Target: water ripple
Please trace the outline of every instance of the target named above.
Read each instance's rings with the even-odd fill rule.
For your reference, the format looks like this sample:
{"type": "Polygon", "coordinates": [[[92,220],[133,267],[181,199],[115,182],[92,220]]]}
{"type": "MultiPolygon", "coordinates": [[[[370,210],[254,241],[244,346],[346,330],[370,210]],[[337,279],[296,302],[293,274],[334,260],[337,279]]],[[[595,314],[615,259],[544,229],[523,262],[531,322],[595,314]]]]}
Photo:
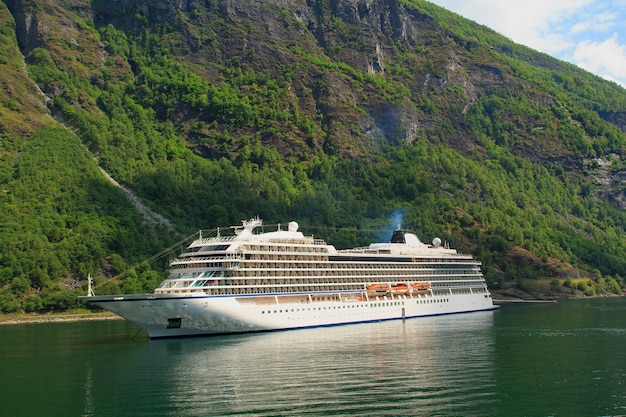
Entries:
{"type": "Polygon", "coordinates": [[[371,416],[429,414],[455,414],[469,405],[475,409],[477,404],[494,402],[494,379],[489,356],[493,346],[493,336],[489,333],[493,313],[471,315],[357,325],[351,326],[272,333],[234,339],[222,349],[210,346],[203,350],[204,341],[188,344],[185,348],[194,350],[183,355],[187,365],[173,366],[171,373],[177,382],[190,388],[182,397],[179,392],[169,400],[179,404],[178,413],[183,409],[197,411],[202,408],[206,415],[367,415],[371,416]],[[216,382],[207,386],[209,380],[216,382]]]}

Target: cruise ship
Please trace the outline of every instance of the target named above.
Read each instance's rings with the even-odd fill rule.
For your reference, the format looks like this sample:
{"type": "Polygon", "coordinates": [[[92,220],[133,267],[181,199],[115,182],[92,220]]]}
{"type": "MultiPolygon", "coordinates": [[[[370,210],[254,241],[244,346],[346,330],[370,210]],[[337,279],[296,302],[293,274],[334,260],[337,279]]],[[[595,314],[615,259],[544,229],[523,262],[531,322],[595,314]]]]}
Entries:
{"type": "Polygon", "coordinates": [[[489,310],[495,309],[478,261],[471,256],[459,253],[436,237],[431,244],[425,244],[413,233],[397,229],[388,243],[373,243],[365,247],[340,250],[320,239],[304,235],[296,222],[290,222],[286,230],[282,230],[280,225],[267,232],[255,232],[262,227],[262,220],[254,218],[234,228],[235,234],[224,236],[203,237],[201,233],[178,257],[170,262],[170,275],[150,294],[94,296],[92,292],[83,299],[127,319],[146,331],[151,339],[279,330],[347,324],[489,310]]]}

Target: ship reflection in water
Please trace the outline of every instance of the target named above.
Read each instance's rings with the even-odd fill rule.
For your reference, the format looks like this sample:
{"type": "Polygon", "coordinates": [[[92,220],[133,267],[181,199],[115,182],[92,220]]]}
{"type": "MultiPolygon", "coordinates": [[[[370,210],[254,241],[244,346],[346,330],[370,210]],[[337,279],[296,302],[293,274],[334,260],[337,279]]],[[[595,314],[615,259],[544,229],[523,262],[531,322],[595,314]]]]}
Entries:
{"type": "Polygon", "coordinates": [[[323,415],[430,415],[449,408],[461,414],[465,407],[475,411],[483,403],[487,410],[495,400],[493,366],[493,335],[491,331],[494,311],[470,314],[427,318],[401,322],[370,323],[351,326],[236,336],[215,339],[171,340],[158,342],[168,350],[180,351],[179,360],[170,360],[168,403],[179,410],[193,404],[194,413],[201,415],[296,415],[300,414],[323,415]]]}

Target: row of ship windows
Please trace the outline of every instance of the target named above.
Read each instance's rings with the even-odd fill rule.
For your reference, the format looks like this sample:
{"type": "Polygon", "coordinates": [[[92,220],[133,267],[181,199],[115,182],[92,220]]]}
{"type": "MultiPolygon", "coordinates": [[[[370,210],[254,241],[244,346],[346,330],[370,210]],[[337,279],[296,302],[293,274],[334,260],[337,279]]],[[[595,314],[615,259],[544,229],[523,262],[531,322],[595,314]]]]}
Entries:
{"type": "MultiPolygon", "coordinates": [[[[252,248],[244,249],[244,255],[245,259],[261,260],[270,259],[293,260],[305,260],[309,257],[316,259],[324,259],[331,254],[323,250],[317,250],[320,248],[312,248],[315,250],[309,250],[309,248],[296,248],[280,247],[278,251],[274,250],[252,248]],[[316,255],[307,255],[312,252],[316,255]],[[284,252],[279,254],[275,252],[284,252]]],[[[467,256],[460,256],[458,257],[437,257],[411,258],[414,262],[435,263],[446,263],[473,262],[472,258],[467,256]]],[[[365,257],[373,255],[388,256],[390,252],[381,252],[373,251],[369,252],[353,251],[343,252],[339,251],[339,256],[344,255],[348,253],[358,255],[365,255],[365,257]]]]}
{"type": "Polygon", "coordinates": [[[350,288],[336,286],[336,287],[329,286],[325,287],[314,286],[308,287],[283,287],[261,288],[230,288],[208,289],[204,289],[204,292],[209,295],[226,295],[249,294],[269,294],[292,293],[298,293],[314,291],[339,291],[348,289],[357,290],[362,289],[362,286],[355,285],[350,288]]]}
{"type": "MultiPolygon", "coordinates": [[[[284,277],[303,277],[310,280],[325,279],[330,279],[337,281],[345,277],[362,278],[366,278],[369,282],[373,276],[375,281],[379,277],[397,277],[401,279],[409,279],[412,277],[418,277],[422,280],[426,277],[436,277],[441,276],[450,279],[455,277],[476,276],[481,276],[480,270],[469,270],[452,272],[426,271],[422,272],[418,271],[406,271],[400,272],[379,270],[375,271],[364,271],[358,275],[353,272],[345,271],[329,271],[325,272],[319,271],[314,271],[313,275],[310,271],[298,270],[294,271],[258,271],[245,273],[237,272],[228,275],[232,279],[238,279],[247,278],[245,279],[284,277]]],[[[195,278],[192,273],[190,278],[195,278]]],[[[180,276],[185,278],[185,275],[180,276]]]]}
{"type": "Polygon", "coordinates": [[[327,254],[328,252],[326,247],[322,246],[301,246],[267,245],[260,246],[256,245],[250,245],[243,248],[244,252],[297,252],[316,253],[327,254]]]}
{"type": "Polygon", "coordinates": [[[213,286],[218,285],[226,286],[241,285],[277,285],[300,284],[330,284],[334,283],[338,284],[351,283],[376,283],[380,281],[395,281],[399,282],[410,281],[429,281],[442,280],[447,282],[454,281],[463,281],[467,280],[482,281],[482,274],[478,272],[474,273],[469,273],[455,275],[437,274],[420,275],[416,274],[408,275],[384,275],[338,276],[309,276],[305,275],[295,276],[240,276],[228,277],[214,276],[207,279],[201,279],[207,276],[197,275],[187,276],[179,274],[171,276],[163,282],[162,287],[185,287],[193,285],[195,287],[207,285],[213,286]]]}
{"type": "Polygon", "coordinates": [[[254,253],[246,253],[241,256],[240,254],[241,259],[250,260],[262,261],[266,260],[297,261],[305,261],[309,260],[320,261],[328,262],[328,254],[307,254],[285,253],[272,253],[268,254],[254,253]]]}
{"type": "MultiPolygon", "coordinates": [[[[320,285],[321,283],[317,282],[304,286],[301,284],[284,284],[278,288],[277,285],[282,285],[279,283],[265,284],[268,285],[274,285],[274,287],[261,286],[257,287],[225,285],[219,285],[220,288],[229,290],[233,289],[246,290],[259,290],[257,289],[282,291],[286,290],[307,291],[313,290],[324,291],[329,290],[362,289],[365,284],[362,282],[355,282],[350,284],[340,285],[320,285]]],[[[467,287],[472,287],[478,285],[483,285],[483,281],[457,281],[453,282],[433,282],[431,285],[432,288],[467,287]]],[[[209,285],[211,284],[200,287],[203,288],[214,288],[219,286],[217,285],[209,285]]]]}
{"type": "MultiPolygon", "coordinates": [[[[195,287],[206,286],[233,286],[240,285],[249,286],[263,285],[324,284],[375,283],[382,280],[386,281],[394,277],[388,276],[384,277],[380,276],[354,276],[349,278],[343,277],[328,277],[322,278],[314,276],[299,278],[265,277],[234,277],[225,279],[220,277],[211,277],[214,279],[201,279],[195,280],[194,275],[188,279],[180,280],[181,276],[174,276],[163,282],[162,287],[177,287],[179,288],[191,286],[195,287]]],[[[482,281],[482,274],[467,274],[455,276],[441,275],[424,275],[420,276],[416,275],[410,276],[396,275],[397,281],[416,281],[425,280],[429,281],[442,280],[447,282],[454,281],[458,283],[460,281],[482,281]]]]}
{"type": "Polygon", "coordinates": [[[279,269],[274,270],[270,269],[251,269],[230,271],[216,270],[198,270],[196,271],[182,270],[176,268],[171,270],[170,279],[175,278],[195,278],[204,275],[205,277],[214,276],[226,276],[230,278],[283,277],[309,277],[313,278],[326,277],[393,276],[407,277],[410,276],[434,276],[441,275],[445,276],[466,275],[473,275],[482,273],[479,268],[472,268],[448,270],[431,269],[425,270],[407,269],[403,270],[383,269],[339,270],[298,269],[285,270],[279,269]]]}
{"type": "Polygon", "coordinates": [[[281,262],[277,263],[276,261],[289,261],[289,267],[298,269],[303,268],[319,270],[322,269],[371,269],[375,267],[379,269],[459,269],[459,264],[463,263],[469,266],[464,267],[474,268],[477,264],[475,262],[459,261],[452,263],[446,263],[432,262],[421,264],[407,263],[403,262],[382,264],[346,263],[332,262],[315,257],[300,257],[297,259],[269,259],[265,258],[252,261],[225,260],[218,262],[197,262],[172,265],[173,269],[212,268],[219,268],[230,265],[244,269],[259,268],[263,269],[284,268],[287,262],[281,262]]]}
{"type": "MultiPolygon", "coordinates": [[[[294,279],[282,281],[278,280],[249,283],[246,281],[206,280],[164,281],[159,288],[211,288],[220,287],[223,289],[234,290],[238,289],[240,294],[242,289],[249,289],[256,293],[260,289],[267,290],[269,285],[281,287],[269,287],[270,289],[279,288],[283,290],[288,289],[292,291],[326,290],[359,289],[365,285],[374,282],[371,280],[366,282],[355,279],[345,283],[329,280],[317,280],[309,283],[294,279]]],[[[452,287],[469,287],[484,283],[481,279],[473,280],[468,280],[466,276],[463,280],[447,280],[443,282],[432,281],[431,286],[443,288],[452,287]]]]}
{"type": "MultiPolygon", "coordinates": [[[[402,306],[406,305],[404,301],[394,301],[390,302],[375,302],[368,305],[363,304],[359,304],[328,307],[313,307],[292,309],[278,310],[263,310],[261,314],[284,313],[306,311],[316,311],[352,308],[366,308],[364,307],[376,308],[385,307],[402,306]]],[[[448,303],[450,299],[422,299],[416,300],[416,304],[448,303]]]]}
{"type": "MultiPolygon", "coordinates": [[[[314,291],[326,292],[327,291],[363,290],[362,286],[357,285],[353,285],[348,287],[344,286],[326,286],[296,287],[282,287],[260,288],[203,288],[204,292],[208,295],[237,295],[260,294],[273,294],[296,293],[302,293],[314,291]]],[[[485,292],[484,286],[473,286],[477,283],[467,283],[462,284],[463,286],[472,286],[471,289],[466,287],[462,288],[450,288],[449,284],[446,288],[433,291],[436,295],[447,294],[451,291],[456,294],[468,294],[480,292],[485,292]]],[[[166,290],[163,292],[174,293],[185,293],[189,290],[166,290]]]]}
{"type": "MultiPolygon", "coordinates": [[[[434,265],[438,267],[456,267],[459,263],[464,264],[477,264],[478,262],[471,259],[455,260],[433,259],[417,260],[412,262],[387,260],[385,264],[383,260],[372,261],[364,260],[334,260],[330,261],[325,257],[314,257],[311,259],[305,256],[293,256],[286,255],[282,256],[270,256],[272,257],[262,256],[245,257],[245,260],[241,260],[242,265],[265,265],[273,262],[280,261],[279,265],[284,266],[285,262],[294,266],[308,262],[314,261],[316,265],[331,266],[342,268],[369,268],[373,266],[391,268],[396,268],[419,267],[428,268],[434,265]]],[[[228,262],[228,259],[223,260],[228,262]]]]}
{"type": "MultiPolygon", "coordinates": [[[[269,287],[265,286],[254,287],[244,286],[239,287],[231,286],[225,286],[193,285],[193,290],[201,289],[208,294],[237,294],[290,293],[294,292],[327,291],[363,290],[364,283],[352,283],[354,284],[336,285],[310,285],[306,286],[290,285],[269,287]]],[[[431,288],[447,289],[470,288],[483,288],[485,284],[481,281],[461,281],[463,282],[445,283],[432,283],[431,288]]],[[[163,290],[170,288],[182,288],[179,290],[169,292],[188,292],[187,287],[180,287],[165,285],[158,287],[163,290]]]]}
{"type": "Polygon", "coordinates": [[[455,267],[447,266],[414,266],[401,268],[389,265],[356,265],[351,268],[328,264],[327,268],[320,268],[313,264],[292,264],[286,269],[284,265],[269,263],[267,264],[250,265],[245,268],[239,268],[238,270],[244,272],[264,272],[269,270],[273,273],[283,271],[301,270],[302,269],[322,273],[335,271],[338,273],[353,273],[357,272],[366,273],[376,273],[376,271],[387,271],[391,270],[397,273],[405,273],[413,271],[417,273],[421,273],[433,271],[440,271],[451,274],[461,271],[467,271],[478,270],[477,266],[472,265],[461,267],[455,265],[455,267]]]}

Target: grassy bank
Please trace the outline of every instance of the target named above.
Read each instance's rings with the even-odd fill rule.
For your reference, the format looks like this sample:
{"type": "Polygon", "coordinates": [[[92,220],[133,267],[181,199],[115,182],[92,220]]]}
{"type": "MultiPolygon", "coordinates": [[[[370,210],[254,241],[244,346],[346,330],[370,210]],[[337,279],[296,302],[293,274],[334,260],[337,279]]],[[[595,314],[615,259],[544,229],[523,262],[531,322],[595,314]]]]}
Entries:
{"type": "Polygon", "coordinates": [[[31,323],[66,322],[94,320],[113,320],[122,319],[122,318],[110,312],[104,311],[93,312],[89,310],[73,310],[68,312],[58,313],[47,313],[43,314],[31,313],[0,314],[0,325],[31,323]]]}

